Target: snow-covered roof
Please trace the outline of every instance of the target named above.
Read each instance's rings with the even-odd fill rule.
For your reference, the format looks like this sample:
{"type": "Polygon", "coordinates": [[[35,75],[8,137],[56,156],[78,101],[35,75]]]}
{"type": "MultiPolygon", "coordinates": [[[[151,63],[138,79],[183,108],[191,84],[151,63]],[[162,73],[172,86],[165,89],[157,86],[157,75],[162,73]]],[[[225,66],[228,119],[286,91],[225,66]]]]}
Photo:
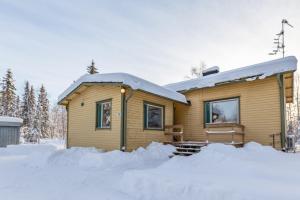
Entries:
{"type": "Polygon", "coordinates": [[[0,126],[18,126],[22,125],[23,121],[23,119],[15,117],[1,116],[0,117],[0,126]]]}
{"type": "Polygon", "coordinates": [[[208,87],[213,87],[217,85],[217,84],[244,79],[248,81],[255,80],[253,77],[257,77],[260,79],[280,73],[296,71],[297,67],[297,59],[293,56],[283,58],[274,60],[257,64],[235,69],[205,76],[200,78],[197,78],[185,81],[165,85],[165,87],[175,91],[187,91],[187,90],[203,88],[208,87]]]}
{"type": "Polygon", "coordinates": [[[76,81],[67,88],[58,98],[58,102],[61,102],[63,100],[77,88],[82,84],[87,83],[117,83],[128,86],[135,90],[139,90],[144,91],[163,97],[176,101],[184,103],[187,103],[186,97],[184,95],[177,92],[158,85],[148,81],[126,73],[107,73],[105,74],[86,74],[82,76],[76,81]]]}

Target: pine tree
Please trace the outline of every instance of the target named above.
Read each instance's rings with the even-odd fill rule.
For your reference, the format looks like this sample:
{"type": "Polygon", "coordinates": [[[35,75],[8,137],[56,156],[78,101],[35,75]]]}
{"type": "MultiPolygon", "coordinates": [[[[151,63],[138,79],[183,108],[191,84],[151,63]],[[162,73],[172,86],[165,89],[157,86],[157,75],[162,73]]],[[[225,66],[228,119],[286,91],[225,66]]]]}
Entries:
{"type": "Polygon", "coordinates": [[[49,135],[50,129],[49,110],[49,102],[46,91],[44,86],[42,85],[39,92],[38,99],[36,114],[36,118],[35,116],[36,121],[35,125],[37,130],[40,134],[42,138],[47,138],[51,135],[49,135]]]}
{"type": "Polygon", "coordinates": [[[98,69],[97,69],[93,60],[92,61],[91,66],[89,66],[87,67],[87,71],[89,74],[93,74],[98,73],[98,69]]]}
{"type": "Polygon", "coordinates": [[[21,97],[17,96],[15,106],[16,104],[15,113],[16,118],[17,117],[21,117],[21,107],[20,103],[21,105],[20,98],[21,97]]]}
{"type": "Polygon", "coordinates": [[[2,88],[1,107],[1,115],[10,116],[15,116],[15,112],[16,104],[15,106],[16,100],[16,89],[14,83],[13,75],[11,70],[9,69],[8,69],[5,77],[3,77],[2,84],[2,88]]]}
{"type": "Polygon", "coordinates": [[[2,101],[3,97],[2,84],[1,77],[0,80],[0,87],[1,85],[0,90],[0,116],[4,114],[2,114],[3,112],[3,108],[2,101]]]}
{"type": "Polygon", "coordinates": [[[50,116],[50,129],[51,135],[55,137],[65,139],[67,130],[67,115],[66,108],[63,106],[56,105],[51,109],[50,116]]]}
{"type": "Polygon", "coordinates": [[[35,92],[33,86],[31,86],[29,91],[28,102],[28,108],[29,106],[28,113],[28,117],[29,121],[28,126],[30,129],[31,130],[33,129],[34,125],[35,114],[36,109],[35,92]]]}
{"type": "Polygon", "coordinates": [[[30,86],[28,81],[26,81],[24,89],[22,104],[21,109],[21,117],[23,120],[23,126],[25,127],[29,127],[29,120],[30,122],[29,115],[29,100],[30,86]]]}

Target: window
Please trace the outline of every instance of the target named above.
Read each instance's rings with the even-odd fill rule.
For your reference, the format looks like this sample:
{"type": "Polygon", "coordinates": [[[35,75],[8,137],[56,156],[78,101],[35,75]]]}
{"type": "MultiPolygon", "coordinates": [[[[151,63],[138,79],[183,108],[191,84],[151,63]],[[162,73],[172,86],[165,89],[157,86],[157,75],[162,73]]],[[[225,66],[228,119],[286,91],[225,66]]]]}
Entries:
{"type": "Polygon", "coordinates": [[[239,123],[239,98],[233,98],[231,99],[221,100],[205,102],[205,123],[239,123]]]}
{"type": "Polygon", "coordinates": [[[148,103],[144,103],[144,128],[147,129],[159,130],[163,130],[164,124],[164,106],[148,103]]]}
{"type": "Polygon", "coordinates": [[[111,128],[111,100],[107,100],[105,101],[97,102],[96,107],[96,128],[111,128]]]}

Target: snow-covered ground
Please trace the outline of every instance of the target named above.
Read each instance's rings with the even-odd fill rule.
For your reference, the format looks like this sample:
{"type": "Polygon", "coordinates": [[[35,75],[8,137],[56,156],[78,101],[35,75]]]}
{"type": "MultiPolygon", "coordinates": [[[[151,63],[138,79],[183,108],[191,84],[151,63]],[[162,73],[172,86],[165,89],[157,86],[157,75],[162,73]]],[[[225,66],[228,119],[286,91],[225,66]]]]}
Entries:
{"type": "Polygon", "coordinates": [[[134,199],[161,200],[173,199],[230,200],[290,199],[300,199],[300,154],[288,154],[277,151],[269,147],[264,147],[255,143],[248,143],[245,148],[238,149],[220,144],[211,145],[203,149],[200,153],[193,156],[168,158],[174,149],[172,146],[164,146],[158,143],[153,143],[145,149],[141,148],[131,153],[126,153],[115,151],[104,153],[92,148],[74,148],[65,150],[62,141],[44,141],[43,144],[26,144],[4,148],[0,148],[0,200],[52,200],[103,199],[119,200],[134,199]]]}

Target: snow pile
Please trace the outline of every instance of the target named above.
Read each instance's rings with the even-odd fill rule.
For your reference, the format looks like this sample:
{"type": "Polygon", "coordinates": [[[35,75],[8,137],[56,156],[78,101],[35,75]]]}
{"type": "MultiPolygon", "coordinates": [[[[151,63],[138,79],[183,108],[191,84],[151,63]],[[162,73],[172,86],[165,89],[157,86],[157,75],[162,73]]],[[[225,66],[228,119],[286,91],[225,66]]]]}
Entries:
{"type": "Polygon", "coordinates": [[[84,75],[77,80],[58,97],[58,102],[60,102],[61,101],[83,83],[117,83],[129,86],[134,90],[139,90],[144,91],[160,96],[168,98],[172,100],[179,101],[177,102],[187,103],[185,96],[172,90],[170,90],[164,87],[145,80],[129,74],[125,73],[107,73],[105,74],[88,74],[84,75]]]}
{"type": "Polygon", "coordinates": [[[174,147],[155,143],[150,144],[146,149],[141,148],[131,153],[127,153],[115,151],[104,153],[93,148],[80,148],[62,149],[59,142],[44,141],[45,144],[35,144],[31,145],[27,144],[22,145],[8,146],[8,148],[0,148],[0,199],[11,200],[17,200],[22,199],[27,200],[61,200],[70,199],[75,200],[90,199],[88,200],[97,199],[122,199],[126,200],[133,199],[130,195],[126,195],[118,189],[118,183],[124,172],[133,169],[144,169],[158,166],[160,164],[169,160],[168,156],[174,151],[174,147]]]}
{"type": "Polygon", "coordinates": [[[63,200],[67,199],[78,200],[85,199],[92,200],[97,199],[152,200],[169,199],[234,200],[287,199],[292,200],[300,199],[299,183],[300,177],[298,171],[300,167],[300,154],[288,154],[277,151],[270,147],[262,146],[256,143],[249,143],[243,148],[237,149],[233,147],[220,144],[213,144],[206,147],[198,154],[188,157],[175,157],[169,160],[168,156],[174,151],[174,147],[155,143],[150,144],[146,149],[141,148],[131,153],[117,151],[105,152],[92,148],[80,148],[62,149],[61,142],[43,141],[44,144],[10,146],[6,148],[0,148],[0,193],[1,199],[10,200],[28,199],[33,200],[63,200]]]}
{"type": "Polygon", "coordinates": [[[64,150],[59,151],[52,155],[49,159],[49,163],[58,166],[72,166],[77,165],[80,167],[87,169],[91,169],[91,168],[104,170],[109,169],[117,168],[121,169],[125,167],[126,168],[144,168],[148,166],[153,166],[160,163],[163,161],[168,160],[168,156],[176,149],[172,146],[168,145],[163,145],[159,143],[152,142],[146,149],[140,148],[130,153],[117,150],[104,153],[100,151],[93,148],[72,148],[66,151],[64,150]]]}
{"type": "Polygon", "coordinates": [[[132,195],[137,199],[197,199],[206,200],[219,199],[238,200],[245,199],[249,200],[268,199],[300,199],[299,183],[300,177],[298,172],[300,165],[300,154],[288,154],[276,151],[270,147],[264,147],[255,143],[249,143],[245,148],[237,149],[231,146],[227,146],[222,144],[212,144],[202,150],[201,153],[188,157],[176,157],[156,168],[145,170],[134,170],[126,172],[122,178],[120,184],[120,189],[125,193],[132,195]]]}
{"type": "Polygon", "coordinates": [[[184,91],[188,90],[209,87],[213,87],[217,85],[217,84],[244,79],[248,81],[256,80],[256,78],[263,79],[270,76],[281,73],[287,72],[291,72],[296,71],[297,67],[297,58],[292,56],[287,57],[270,61],[249,66],[235,69],[206,76],[199,78],[194,79],[180,82],[166,85],[165,87],[171,89],[175,91],[184,91]]]}

